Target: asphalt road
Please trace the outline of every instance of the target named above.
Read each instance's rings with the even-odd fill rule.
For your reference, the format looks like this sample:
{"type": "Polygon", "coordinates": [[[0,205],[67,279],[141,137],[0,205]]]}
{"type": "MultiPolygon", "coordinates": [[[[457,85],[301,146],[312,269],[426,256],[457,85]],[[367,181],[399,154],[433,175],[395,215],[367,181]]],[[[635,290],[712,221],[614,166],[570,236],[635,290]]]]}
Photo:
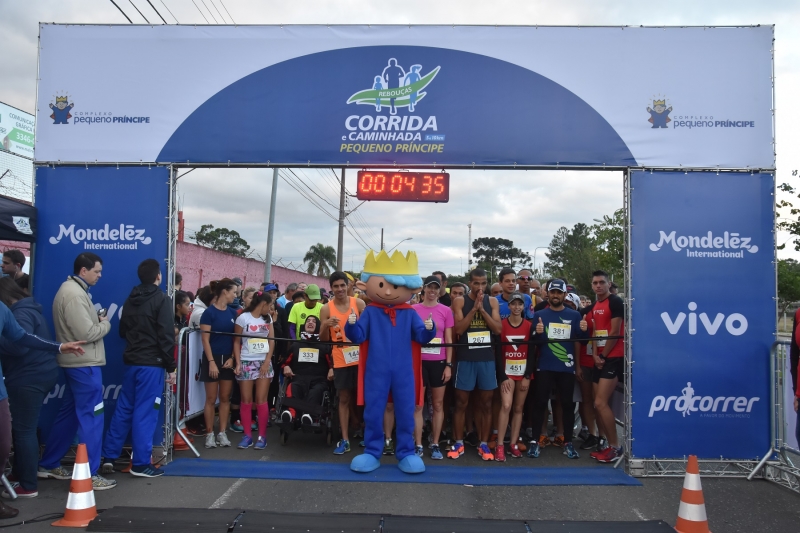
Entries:
{"type": "MultiPolygon", "coordinates": [[[[134,478],[128,474],[116,473],[108,476],[119,481],[116,489],[95,493],[98,510],[118,506],[134,506],[241,509],[288,512],[376,513],[430,516],[538,520],[568,520],[629,521],[661,519],[670,524],[675,524],[683,479],[643,479],[640,487],[591,486],[493,487],[417,484],[323,482],[174,477],[150,479],[134,478]]],[[[762,480],[720,479],[704,478],[703,486],[710,526],[713,533],[768,531],[787,532],[800,530],[800,495],[762,480]]],[[[346,465],[358,449],[343,457],[334,456],[319,435],[293,434],[287,446],[279,445],[277,429],[272,427],[268,435],[269,447],[264,451],[229,449],[200,450],[203,458],[272,461],[327,461],[346,465]]],[[[12,502],[21,511],[19,519],[29,520],[46,514],[64,512],[69,481],[46,480],[40,483],[38,498],[12,502]]],[[[509,459],[506,464],[492,463],[499,468],[514,468],[515,464],[551,466],[585,466],[589,468],[612,468],[594,463],[585,452],[578,461],[569,461],[558,449],[547,447],[539,459],[509,459]]],[[[440,463],[457,468],[463,465],[484,465],[473,448],[468,447],[465,455],[457,461],[446,459],[440,463]]],[[[50,532],[50,521],[10,527],[4,531],[50,532]]],[[[394,467],[395,458],[384,457],[385,467],[394,467]]],[[[175,457],[191,457],[190,452],[178,452],[175,457]]],[[[239,436],[229,433],[235,446],[239,436]]]]}

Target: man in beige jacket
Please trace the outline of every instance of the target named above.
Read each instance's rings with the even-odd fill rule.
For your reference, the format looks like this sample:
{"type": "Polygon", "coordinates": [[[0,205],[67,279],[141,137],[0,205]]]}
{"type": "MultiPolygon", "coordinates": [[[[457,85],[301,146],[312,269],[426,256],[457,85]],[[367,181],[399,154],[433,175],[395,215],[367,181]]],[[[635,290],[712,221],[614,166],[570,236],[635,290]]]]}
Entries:
{"type": "Polygon", "coordinates": [[[58,363],[64,369],[66,384],[59,411],[49,435],[44,455],[40,461],[38,476],[42,478],[71,479],[71,472],[61,466],[61,459],[70,447],[75,434],[79,429],[81,439],[86,445],[94,490],[105,490],[113,488],[117,482],[113,480],[108,480],[99,475],[104,422],[103,386],[101,368],[106,364],[103,339],[111,327],[107,317],[98,315],[89,296],[89,289],[96,284],[102,275],[102,259],[93,253],[83,252],[74,261],[74,273],[61,286],[53,300],[53,318],[57,341],[87,340],[83,346],[85,353],[79,357],[58,355],[58,363]]]}

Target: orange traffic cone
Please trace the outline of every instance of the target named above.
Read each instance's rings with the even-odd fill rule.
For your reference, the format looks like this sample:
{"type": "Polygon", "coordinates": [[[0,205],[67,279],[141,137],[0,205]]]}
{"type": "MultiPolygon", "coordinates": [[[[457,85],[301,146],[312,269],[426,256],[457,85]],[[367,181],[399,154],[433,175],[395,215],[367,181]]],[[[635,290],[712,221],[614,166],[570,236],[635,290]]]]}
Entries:
{"type": "Polygon", "coordinates": [[[72,527],[86,527],[97,515],[96,506],[92,483],[90,468],[85,444],[79,444],[77,450],[68,499],[64,516],[63,518],[52,523],[53,526],[72,527]]]}
{"type": "Polygon", "coordinates": [[[702,490],[697,457],[691,454],[689,457],[675,529],[679,533],[710,533],[707,518],[702,490]]]}
{"type": "MultiPolygon", "coordinates": [[[[187,443],[181,435],[181,434],[176,431],[174,435],[173,444],[173,450],[179,451],[188,450],[190,449],[187,443]]],[[[194,441],[188,436],[189,443],[194,441]]]]}

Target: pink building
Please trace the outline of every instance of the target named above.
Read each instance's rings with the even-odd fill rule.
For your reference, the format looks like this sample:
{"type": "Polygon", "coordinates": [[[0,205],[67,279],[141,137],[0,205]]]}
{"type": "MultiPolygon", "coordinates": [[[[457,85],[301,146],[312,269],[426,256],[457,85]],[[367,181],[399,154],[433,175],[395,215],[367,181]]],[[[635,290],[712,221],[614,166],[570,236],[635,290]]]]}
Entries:
{"type": "MultiPolygon", "coordinates": [[[[258,288],[263,280],[265,263],[252,259],[239,257],[221,252],[195,244],[178,241],[177,246],[176,269],[183,277],[182,289],[196,293],[197,289],[207,284],[211,281],[227,277],[231,278],[238,277],[242,279],[244,287],[252,286],[258,288]]],[[[283,293],[288,284],[304,282],[308,284],[317,284],[321,289],[329,290],[328,279],[310,275],[304,272],[293,270],[278,266],[272,266],[271,274],[272,282],[277,283],[283,293]]]]}

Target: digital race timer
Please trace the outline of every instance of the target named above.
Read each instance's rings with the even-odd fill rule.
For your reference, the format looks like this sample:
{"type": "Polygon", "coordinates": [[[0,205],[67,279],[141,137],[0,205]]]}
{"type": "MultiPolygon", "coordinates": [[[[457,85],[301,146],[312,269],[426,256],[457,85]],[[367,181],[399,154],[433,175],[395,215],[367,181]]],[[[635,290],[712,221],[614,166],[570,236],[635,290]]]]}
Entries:
{"type": "Polygon", "coordinates": [[[449,202],[449,173],[399,172],[369,171],[359,171],[357,177],[357,199],[363,200],[401,201],[420,202],[449,202]]]}

